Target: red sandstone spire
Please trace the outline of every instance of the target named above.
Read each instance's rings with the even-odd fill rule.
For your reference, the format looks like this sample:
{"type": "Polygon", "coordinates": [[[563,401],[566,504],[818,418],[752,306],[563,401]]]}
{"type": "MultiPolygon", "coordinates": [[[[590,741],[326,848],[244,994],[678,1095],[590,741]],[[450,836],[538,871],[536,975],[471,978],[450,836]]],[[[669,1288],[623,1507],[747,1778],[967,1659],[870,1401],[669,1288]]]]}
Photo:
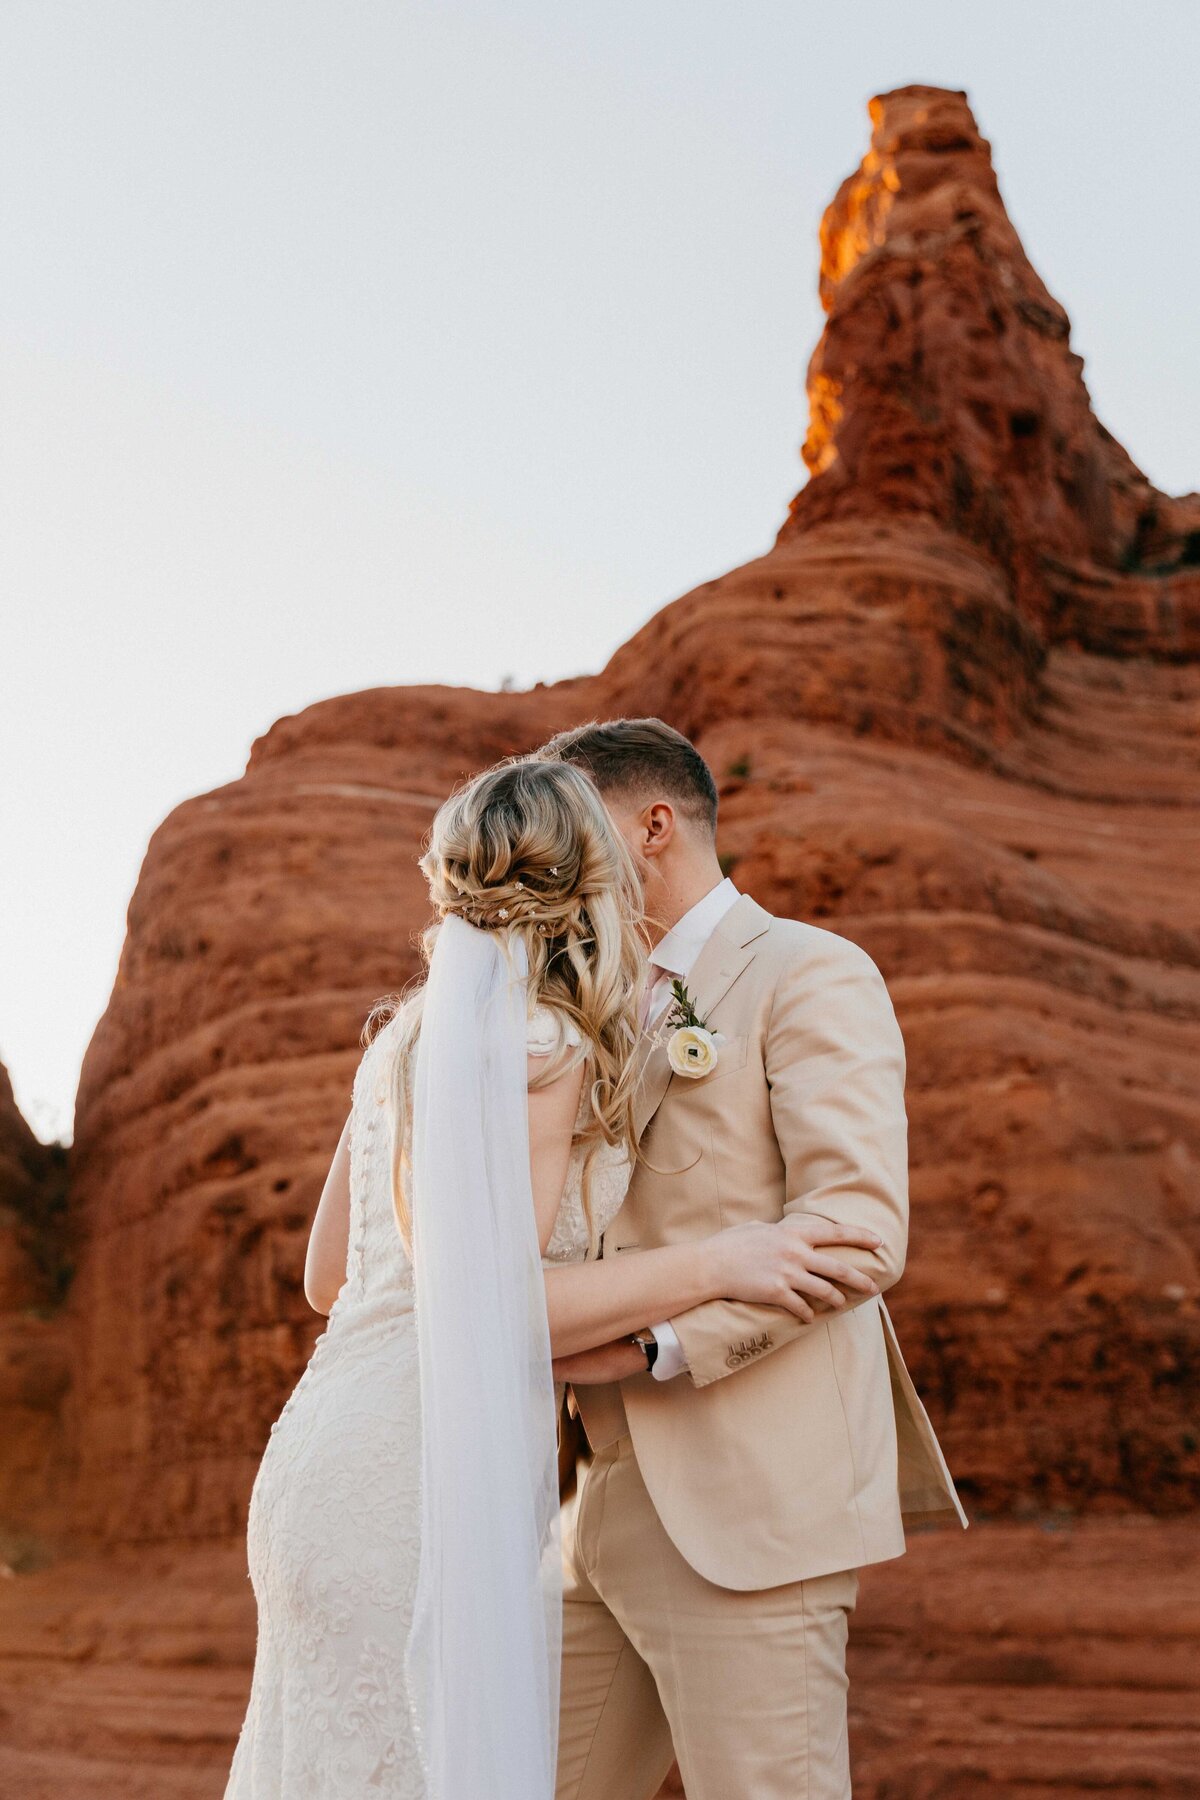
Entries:
{"type": "Polygon", "coordinates": [[[981,547],[1009,579],[1019,611],[1052,642],[1075,639],[1106,650],[1137,649],[1175,656],[1200,650],[1200,495],[1177,500],[1159,494],[1093,414],[1079,356],[1070,348],[1068,316],[1030,264],[1001,199],[988,148],[963,93],[912,85],[871,101],[872,142],[859,168],[843,182],[822,221],[820,293],[829,319],[809,365],[810,424],[802,455],[812,478],[791,505],[779,542],[832,520],[926,517],[981,547]]]}

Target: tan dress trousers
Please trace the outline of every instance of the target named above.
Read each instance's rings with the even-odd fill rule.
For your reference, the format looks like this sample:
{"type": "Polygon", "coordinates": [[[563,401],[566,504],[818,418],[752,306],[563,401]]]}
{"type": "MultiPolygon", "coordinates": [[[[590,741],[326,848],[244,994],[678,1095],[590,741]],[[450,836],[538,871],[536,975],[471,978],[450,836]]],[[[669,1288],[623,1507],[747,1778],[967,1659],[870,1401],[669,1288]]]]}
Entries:
{"type": "Polygon", "coordinates": [[[584,1474],[578,1501],[564,1514],[563,1670],[557,1800],[652,1800],[677,1754],[689,1800],[847,1800],[851,1793],[847,1738],[845,1648],[858,1586],[857,1571],[847,1570],[753,1592],[721,1588],[699,1576],[668,1538],[647,1492],[628,1434],[599,1452],[584,1474]]]}

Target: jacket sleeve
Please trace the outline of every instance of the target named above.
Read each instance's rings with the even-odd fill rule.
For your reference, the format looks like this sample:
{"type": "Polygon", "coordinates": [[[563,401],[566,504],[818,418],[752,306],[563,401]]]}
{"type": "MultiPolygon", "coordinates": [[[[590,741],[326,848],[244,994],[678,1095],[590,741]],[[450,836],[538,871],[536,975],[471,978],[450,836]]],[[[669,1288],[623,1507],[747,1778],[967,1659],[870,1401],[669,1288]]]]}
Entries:
{"type": "MultiPolygon", "coordinates": [[[[809,1213],[871,1229],[883,1240],[877,1252],[830,1247],[843,1260],[870,1274],[884,1292],[898,1280],[904,1268],[908,1227],[908,1144],[904,1093],[906,1066],[904,1043],[884,979],[869,955],[849,940],[831,935],[820,956],[800,959],[781,974],[767,1027],[765,1062],[773,1124],[786,1172],[786,1213],[809,1213]]],[[[824,1310],[808,1325],[783,1308],[714,1300],[672,1318],[694,1385],[706,1386],[773,1351],[828,1318],[824,1310]]],[[[872,1296],[848,1294],[845,1311],[872,1296]]]]}

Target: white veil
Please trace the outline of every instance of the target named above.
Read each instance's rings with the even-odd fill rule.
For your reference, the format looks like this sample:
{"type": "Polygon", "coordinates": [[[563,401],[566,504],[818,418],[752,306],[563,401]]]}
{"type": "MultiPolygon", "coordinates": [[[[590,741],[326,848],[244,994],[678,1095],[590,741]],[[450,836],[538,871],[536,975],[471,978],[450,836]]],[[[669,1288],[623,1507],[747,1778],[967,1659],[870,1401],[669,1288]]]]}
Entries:
{"type": "Polygon", "coordinates": [[[556,1421],[543,1277],[530,1180],[527,1102],[527,961],[519,937],[487,931],[449,915],[439,929],[424,995],[414,1077],[411,1206],[422,1429],[420,1564],[406,1667],[418,1746],[432,1800],[552,1800],[555,1785],[561,1626],[556,1421]]]}

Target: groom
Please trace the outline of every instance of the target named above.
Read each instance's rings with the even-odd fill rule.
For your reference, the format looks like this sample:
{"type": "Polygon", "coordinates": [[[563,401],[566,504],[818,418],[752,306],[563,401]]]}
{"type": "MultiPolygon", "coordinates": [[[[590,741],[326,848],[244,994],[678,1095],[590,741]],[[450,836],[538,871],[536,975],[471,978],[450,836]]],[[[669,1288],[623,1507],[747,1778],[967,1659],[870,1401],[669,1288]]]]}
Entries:
{"type": "Polygon", "coordinates": [[[559,1362],[593,1449],[567,1540],[558,1800],[650,1800],[677,1755],[689,1800],[842,1800],[850,1794],[844,1652],[860,1567],[904,1552],[903,1516],[965,1516],[879,1295],[901,1276],[908,1236],[905,1048],[884,981],[870,956],[850,940],[813,925],[773,917],[722,876],[715,847],[717,792],[709,767],[687,739],[655,718],[592,724],[555,737],[541,754],[573,762],[593,778],[642,872],[653,933],[643,1070],[634,1111],[641,1153],[625,1203],[604,1237],[602,1255],[619,1256],[787,1213],[811,1222],[812,1318],[769,1306],[711,1301],[621,1342],[559,1362]],[[716,1066],[692,1078],[673,1071],[666,1045],[678,1016],[672,983],[682,982],[695,1019],[719,1036],[716,1066]],[[839,1306],[820,1276],[829,1251],[874,1279],[874,1293],[842,1288],[839,1306]],[[880,1239],[875,1252],[841,1247],[836,1227],[865,1227],[880,1239]]]}

